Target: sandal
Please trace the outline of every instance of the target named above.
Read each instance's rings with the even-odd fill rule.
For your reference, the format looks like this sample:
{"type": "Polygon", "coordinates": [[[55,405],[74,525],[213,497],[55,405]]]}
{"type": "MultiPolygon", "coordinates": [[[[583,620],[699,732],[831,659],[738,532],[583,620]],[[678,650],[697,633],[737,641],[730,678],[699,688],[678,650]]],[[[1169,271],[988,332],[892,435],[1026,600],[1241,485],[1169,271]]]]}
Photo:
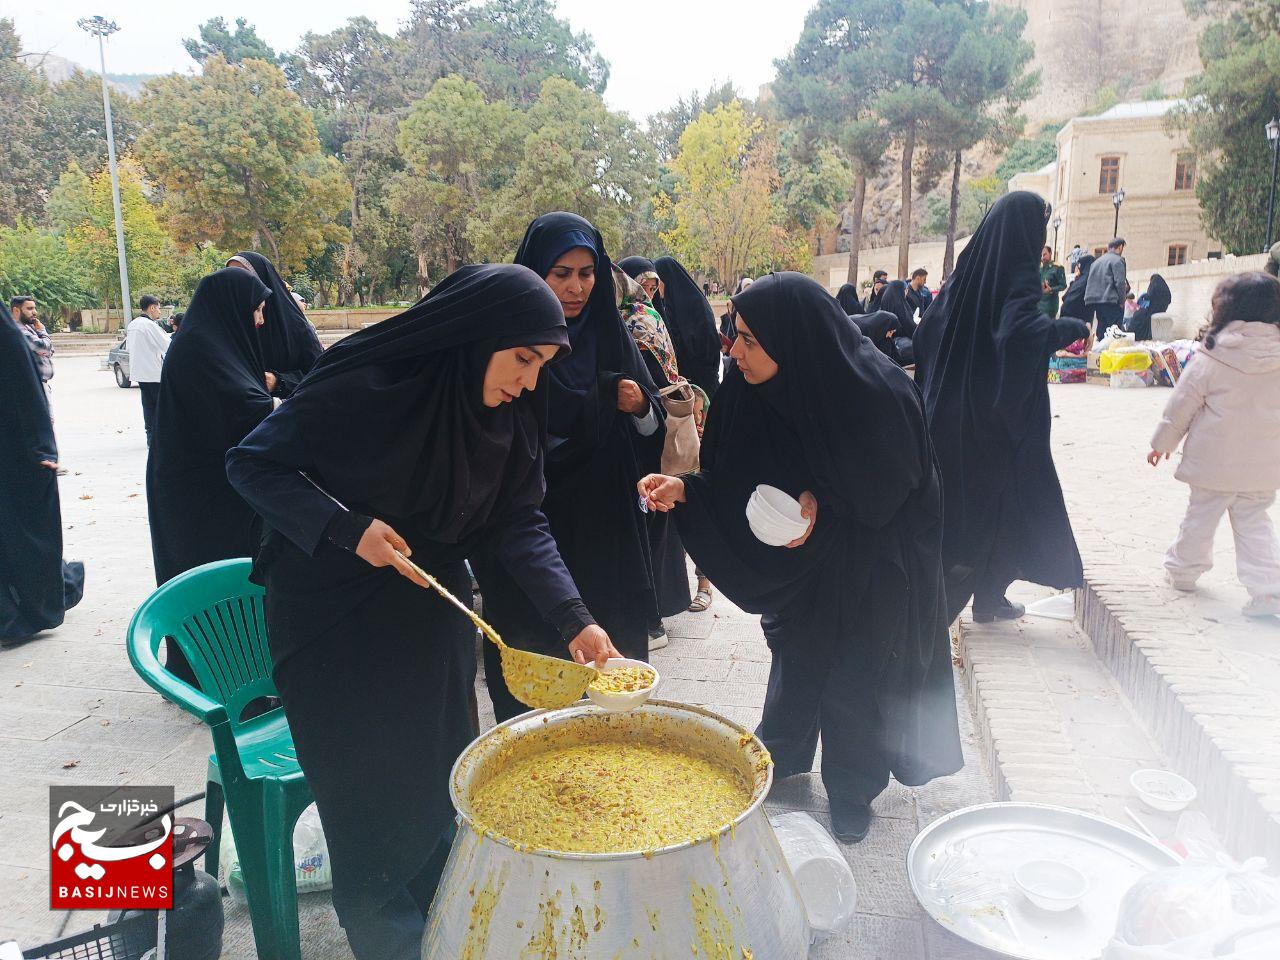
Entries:
{"type": "Polygon", "coordinates": [[[709,581],[699,581],[697,592],[694,598],[688,607],[688,611],[696,613],[705,611],[710,607],[713,597],[713,589],[709,581]]]}

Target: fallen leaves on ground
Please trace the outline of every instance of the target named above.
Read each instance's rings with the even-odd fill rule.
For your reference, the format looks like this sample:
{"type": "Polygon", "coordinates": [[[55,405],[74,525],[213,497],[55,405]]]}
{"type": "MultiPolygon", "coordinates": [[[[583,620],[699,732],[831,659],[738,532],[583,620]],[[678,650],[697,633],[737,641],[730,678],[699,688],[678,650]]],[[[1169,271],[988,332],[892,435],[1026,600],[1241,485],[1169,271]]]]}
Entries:
{"type": "Polygon", "coordinates": [[[81,494],[79,497],[80,500],[89,500],[93,499],[93,495],[89,494],[81,494]]]}
{"type": "Polygon", "coordinates": [[[78,766],[80,762],[79,760],[69,760],[62,765],[62,769],[70,769],[74,768],[78,766]]]}

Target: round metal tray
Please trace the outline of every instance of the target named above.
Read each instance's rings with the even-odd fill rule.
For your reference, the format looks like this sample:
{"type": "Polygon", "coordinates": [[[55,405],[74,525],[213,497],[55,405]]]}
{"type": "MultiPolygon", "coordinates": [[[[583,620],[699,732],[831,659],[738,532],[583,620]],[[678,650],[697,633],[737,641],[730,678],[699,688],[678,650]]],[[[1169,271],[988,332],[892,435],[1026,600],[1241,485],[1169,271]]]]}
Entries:
{"type": "Polygon", "coordinates": [[[1027,803],[991,803],[959,810],[936,820],[918,835],[907,854],[908,878],[922,907],[941,925],[969,942],[1015,960],[1096,960],[1114,934],[1121,898],[1145,874],[1180,862],[1171,851],[1134,831],[1097,816],[1057,806],[1027,803]],[[1060,859],[1086,874],[1091,888],[1079,905],[1059,914],[1033,907],[1014,883],[1013,871],[1024,862],[1036,859],[1060,859]]]}

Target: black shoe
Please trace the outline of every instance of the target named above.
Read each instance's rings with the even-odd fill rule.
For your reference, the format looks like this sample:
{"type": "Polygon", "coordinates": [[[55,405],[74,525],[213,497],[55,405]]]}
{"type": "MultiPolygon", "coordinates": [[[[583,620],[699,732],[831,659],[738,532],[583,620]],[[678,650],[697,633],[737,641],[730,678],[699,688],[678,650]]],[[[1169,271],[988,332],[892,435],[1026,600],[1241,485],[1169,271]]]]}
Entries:
{"type": "Polygon", "coordinates": [[[1013,603],[1003,596],[993,605],[981,604],[975,601],[973,608],[973,619],[975,623],[988,623],[998,620],[1017,620],[1025,614],[1025,606],[1020,603],[1013,603]]]}
{"type": "Polygon", "coordinates": [[[866,804],[832,802],[831,815],[834,837],[843,843],[850,844],[861,842],[867,836],[872,815],[870,806],[866,804]]]}

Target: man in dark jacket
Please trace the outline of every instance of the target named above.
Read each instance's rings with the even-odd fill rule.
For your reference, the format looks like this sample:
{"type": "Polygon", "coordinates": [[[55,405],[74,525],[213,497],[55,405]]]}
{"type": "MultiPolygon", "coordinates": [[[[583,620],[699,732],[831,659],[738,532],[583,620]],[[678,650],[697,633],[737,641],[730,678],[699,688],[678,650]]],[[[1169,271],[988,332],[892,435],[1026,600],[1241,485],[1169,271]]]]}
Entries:
{"type": "Polygon", "coordinates": [[[933,295],[927,286],[928,271],[922,268],[917,268],[911,275],[906,292],[906,297],[910,305],[919,312],[921,318],[933,300],[933,295]]]}
{"type": "Polygon", "coordinates": [[[1040,310],[1046,316],[1056,319],[1059,309],[1059,295],[1067,287],[1064,267],[1053,260],[1053,252],[1051,247],[1045,245],[1041,255],[1040,272],[1043,295],[1040,301],[1040,310]]]}
{"type": "Polygon", "coordinates": [[[1097,320],[1096,336],[1101,339],[1112,325],[1123,325],[1125,300],[1129,290],[1126,261],[1123,256],[1126,242],[1121,238],[1115,238],[1108,244],[1106,253],[1096,260],[1090,270],[1085,292],[1085,307],[1096,310],[1097,320]]]}

